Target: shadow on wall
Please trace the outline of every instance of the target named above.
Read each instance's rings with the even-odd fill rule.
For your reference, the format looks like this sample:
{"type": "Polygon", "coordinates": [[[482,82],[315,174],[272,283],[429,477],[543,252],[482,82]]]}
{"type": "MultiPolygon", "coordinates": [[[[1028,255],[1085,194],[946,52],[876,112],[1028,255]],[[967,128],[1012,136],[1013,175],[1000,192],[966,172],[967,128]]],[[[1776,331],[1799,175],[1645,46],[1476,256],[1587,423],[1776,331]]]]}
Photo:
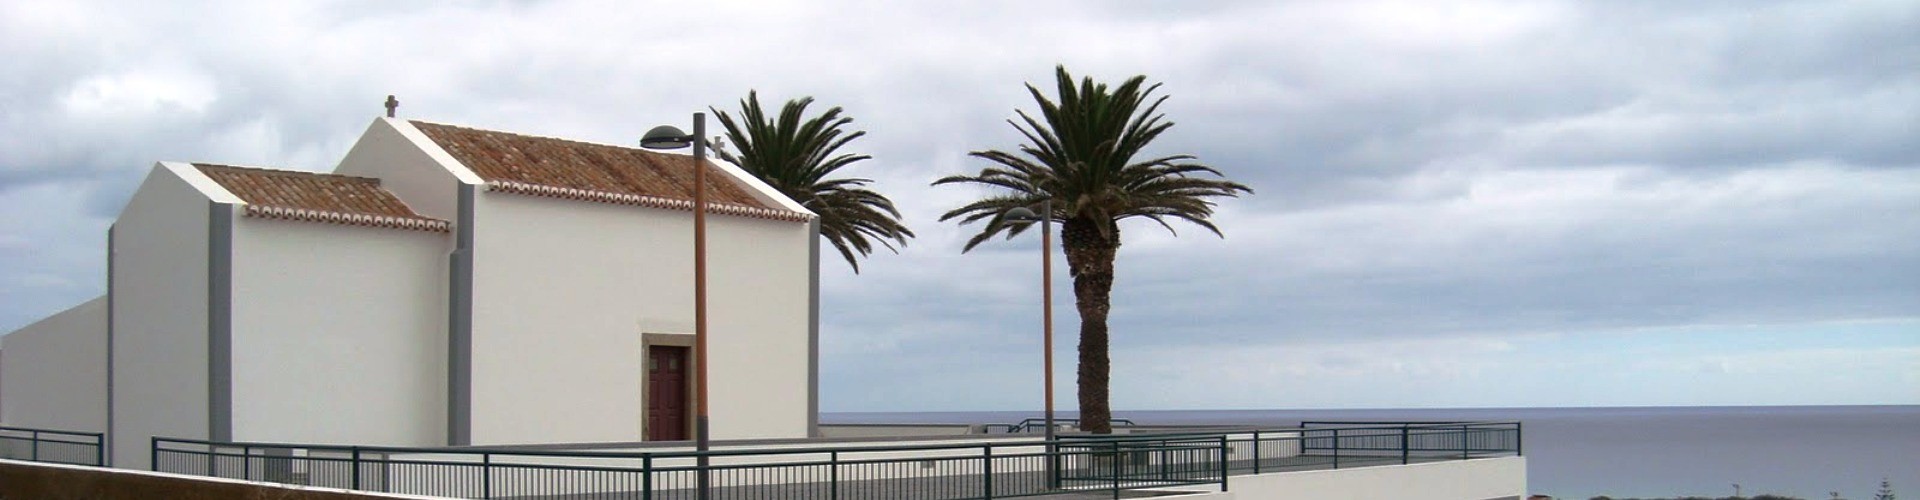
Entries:
{"type": "Polygon", "coordinates": [[[169,500],[232,499],[290,500],[388,500],[404,497],[355,494],[200,478],[191,478],[123,470],[0,461],[0,500],[42,499],[47,500],[169,500]]]}

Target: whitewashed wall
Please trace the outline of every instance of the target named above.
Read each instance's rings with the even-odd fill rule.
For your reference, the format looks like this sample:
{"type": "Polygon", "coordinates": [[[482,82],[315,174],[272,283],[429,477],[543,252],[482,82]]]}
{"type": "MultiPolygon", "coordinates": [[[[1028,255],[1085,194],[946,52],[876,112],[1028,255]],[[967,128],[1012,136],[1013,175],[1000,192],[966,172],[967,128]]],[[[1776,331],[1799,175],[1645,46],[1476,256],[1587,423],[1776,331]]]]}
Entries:
{"type": "MultiPolygon", "coordinates": [[[[709,215],[708,220],[709,315],[712,399],[710,408],[713,436],[717,439],[776,438],[806,438],[810,432],[809,335],[810,225],[801,223],[709,215]]],[[[683,290],[691,296],[691,279],[683,290]]]]}
{"type": "Polygon", "coordinates": [[[150,173],[117,219],[114,230],[112,301],[113,387],[110,437],[112,462],[117,467],[148,468],[150,437],[204,438],[208,436],[208,225],[210,200],[236,204],[239,200],[189,165],[163,162],[150,173]]]}
{"type": "Polygon", "coordinates": [[[100,296],[12,332],[0,340],[6,349],[0,349],[0,401],[0,423],[10,426],[105,433],[107,425],[107,378],[106,299],[100,296]]]}
{"type": "Polygon", "coordinates": [[[234,218],[232,278],[233,439],[242,441],[333,443],[404,446],[445,445],[446,275],[445,256],[450,239],[447,233],[241,217],[234,218]]]}
{"type": "MultiPolygon", "coordinates": [[[[693,334],[691,215],[686,212],[482,191],[476,204],[472,435],[474,444],[630,441],[643,437],[643,333],[693,334]]],[[[721,439],[805,437],[808,431],[809,225],[714,215],[709,217],[709,305],[712,438],[721,439]]]]}

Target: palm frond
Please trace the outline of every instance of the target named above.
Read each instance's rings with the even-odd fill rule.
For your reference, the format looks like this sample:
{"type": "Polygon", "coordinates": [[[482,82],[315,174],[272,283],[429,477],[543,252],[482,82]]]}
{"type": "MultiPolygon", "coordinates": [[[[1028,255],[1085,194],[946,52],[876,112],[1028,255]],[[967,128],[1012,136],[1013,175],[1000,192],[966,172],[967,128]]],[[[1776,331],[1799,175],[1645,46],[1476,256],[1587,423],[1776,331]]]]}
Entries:
{"type": "Polygon", "coordinates": [[[810,96],[785,102],[777,116],[767,116],[756,95],[753,90],[741,101],[738,119],[724,111],[712,109],[738,153],[718,152],[719,159],[737,165],[818,215],[822,237],[829,241],[857,273],[860,258],[870,255],[875,243],[895,252],[915,234],[901,222],[901,215],[890,199],[864,187],[873,181],[865,178],[830,178],[841,169],[872,158],[868,155],[843,152],[839,150],[866,133],[844,129],[854,121],[837,106],[810,117],[807,111],[814,101],[810,96]]]}
{"type": "Polygon", "coordinates": [[[1057,66],[1051,95],[1031,83],[1026,87],[1036,106],[1036,111],[1016,110],[1016,118],[1007,121],[1025,140],[1014,149],[973,151],[969,155],[992,163],[974,174],[943,177],[932,184],[969,184],[986,186],[998,192],[945,213],[940,220],[957,220],[962,226],[986,222],[963,250],[969,250],[994,236],[1014,230],[999,221],[999,214],[1015,206],[1031,206],[1045,200],[1054,201],[1056,220],[1083,220],[1110,237],[1114,221],[1132,217],[1146,217],[1172,232],[1171,220],[1187,221],[1219,235],[1219,229],[1211,223],[1213,200],[1253,193],[1250,187],[1225,179],[1219,170],[1199,162],[1192,154],[1179,154],[1141,158],[1143,152],[1174,125],[1159,111],[1169,96],[1155,96],[1161,84],[1149,84],[1144,76],[1134,76],[1110,86],[1087,77],[1076,79],[1062,66],[1057,66]]]}

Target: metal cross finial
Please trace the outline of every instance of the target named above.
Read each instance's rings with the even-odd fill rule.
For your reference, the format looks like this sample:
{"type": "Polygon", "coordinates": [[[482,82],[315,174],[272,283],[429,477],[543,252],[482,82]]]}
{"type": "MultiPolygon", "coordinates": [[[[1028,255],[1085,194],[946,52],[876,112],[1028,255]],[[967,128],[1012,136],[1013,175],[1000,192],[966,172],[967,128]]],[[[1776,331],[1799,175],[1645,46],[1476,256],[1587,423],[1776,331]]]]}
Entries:
{"type": "Polygon", "coordinates": [[[388,118],[392,118],[396,116],[396,112],[399,102],[394,95],[388,95],[384,104],[386,109],[386,115],[388,118]]]}

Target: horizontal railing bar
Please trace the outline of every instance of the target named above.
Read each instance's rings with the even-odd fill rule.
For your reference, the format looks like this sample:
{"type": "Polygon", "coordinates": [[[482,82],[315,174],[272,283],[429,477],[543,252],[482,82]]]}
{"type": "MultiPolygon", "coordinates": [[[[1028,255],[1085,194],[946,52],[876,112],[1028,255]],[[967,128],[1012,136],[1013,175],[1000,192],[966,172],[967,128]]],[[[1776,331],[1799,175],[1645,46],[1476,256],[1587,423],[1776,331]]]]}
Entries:
{"type": "MultiPolygon", "coordinates": [[[[185,455],[203,457],[340,464],[369,464],[468,467],[502,467],[603,472],[646,472],[645,468],[604,466],[510,462],[474,462],[366,457],[355,459],[350,457],[319,455],[289,456],[244,452],[165,449],[159,451],[164,456],[185,455]]],[[[707,470],[742,470],[816,467],[837,465],[843,466],[935,462],[973,462],[983,459],[982,455],[959,456],[878,458],[852,460],[731,464],[710,464],[707,470]]],[[[1012,461],[1019,458],[1043,458],[1048,456],[1071,457],[1102,456],[1114,453],[1116,450],[1095,448],[1082,451],[1004,455],[992,455],[995,461],[1012,461]]],[[[1159,448],[1120,449],[1119,453],[1163,453],[1219,450],[1220,445],[1159,448]]],[[[698,466],[656,466],[652,470],[656,472],[682,472],[699,470],[698,466]]]]}
{"type": "Polygon", "coordinates": [[[36,432],[44,434],[58,434],[75,436],[104,437],[106,433],[97,432],[75,431],[35,428],[4,426],[0,426],[0,431],[31,432],[36,432]]]}
{"type": "Polygon", "coordinates": [[[1217,440],[1222,433],[1211,434],[1145,435],[1063,439],[1051,442],[1038,440],[925,445],[793,448],[773,448],[742,450],[619,452],[611,451],[564,451],[524,450],[497,448],[454,448],[320,445],[258,442],[228,442],[175,438],[155,438],[155,443],[161,445],[182,444],[204,446],[318,450],[342,452],[353,452],[470,455],[620,458],[639,458],[651,456],[656,459],[669,458],[781,455],[820,453],[848,453],[978,449],[986,446],[1003,447],[1042,447],[1049,444],[1064,445],[1079,445],[1088,443],[1145,442],[1180,440],[1175,438],[1208,438],[1217,440]]]}
{"type": "Polygon", "coordinates": [[[98,441],[75,441],[41,438],[37,439],[29,437],[22,437],[0,436],[0,440],[19,442],[33,442],[59,444],[89,446],[98,444],[98,441]]]}
{"type": "Polygon", "coordinates": [[[1272,429],[1276,431],[1288,430],[1293,431],[1329,431],[1337,429],[1341,431],[1360,430],[1388,430],[1397,431],[1405,429],[1450,429],[1457,430],[1464,426],[1471,428],[1497,428],[1502,429],[1520,425],[1518,421],[1482,421],[1480,422],[1427,422],[1398,424],[1392,423],[1364,423],[1357,426],[1334,426],[1330,424],[1314,424],[1302,423],[1302,425],[1327,425],[1322,427],[1303,427],[1272,429]]]}

